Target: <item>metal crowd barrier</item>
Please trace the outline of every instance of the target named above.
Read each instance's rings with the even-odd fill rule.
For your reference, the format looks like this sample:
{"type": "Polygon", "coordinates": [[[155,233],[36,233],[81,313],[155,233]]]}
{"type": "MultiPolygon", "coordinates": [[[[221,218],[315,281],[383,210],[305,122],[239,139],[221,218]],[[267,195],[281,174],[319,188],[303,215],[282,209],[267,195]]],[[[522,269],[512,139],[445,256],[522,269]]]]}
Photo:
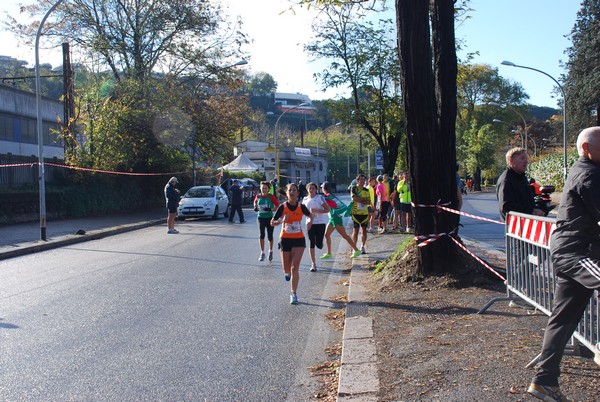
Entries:
{"type": "MultiPolygon", "coordinates": [[[[506,242],[506,268],[507,278],[506,282],[507,296],[490,300],[478,313],[484,313],[493,303],[503,300],[521,300],[541,311],[547,315],[551,315],[554,299],[555,277],[550,256],[549,242],[550,236],[555,227],[555,219],[511,212],[507,216],[505,228],[506,242]]],[[[600,332],[598,291],[595,292],[573,337],[580,344],[593,351],[600,340],[600,332]]]]}

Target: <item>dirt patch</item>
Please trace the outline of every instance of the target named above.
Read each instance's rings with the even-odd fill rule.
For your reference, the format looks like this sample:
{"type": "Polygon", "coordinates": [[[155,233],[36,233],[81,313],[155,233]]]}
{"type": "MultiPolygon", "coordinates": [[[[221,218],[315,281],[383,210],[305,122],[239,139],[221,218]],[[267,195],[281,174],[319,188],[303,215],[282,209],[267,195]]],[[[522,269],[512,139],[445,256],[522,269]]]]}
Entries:
{"type": "MultiPolygon", "coordinates": [[[[525,394],[534,369],[524,367],[539,353],[547,318],[543,313],[524,308],[510,307],[507,302],[496,302],[486,314],[477,314],[478,310],[494,297],[504,296],[504,288],[501,282],[488,275],[467,253],[460,257],[467,268],[466,273],[456,276],[439,276],[420,278],[416,273],[416,247],[409,249],[373,277],[370,287],[371,301],[369,311],[374,320],[374,331],[378,357],[379,377],[381,386],[378,401],[507,401],[538,400],[525,394]]],[[[563,359],[561,382],[566,396],[582,401],[600,400],[600,369],[591,359],[568,356],[563,359]]]]}

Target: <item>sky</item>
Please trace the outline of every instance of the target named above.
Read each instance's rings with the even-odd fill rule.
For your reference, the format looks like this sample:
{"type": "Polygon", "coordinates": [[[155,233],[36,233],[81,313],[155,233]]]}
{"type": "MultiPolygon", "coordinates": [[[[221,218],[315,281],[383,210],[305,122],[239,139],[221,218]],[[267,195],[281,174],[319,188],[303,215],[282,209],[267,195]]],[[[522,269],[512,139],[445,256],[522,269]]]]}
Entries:
{"type": "MultiPolygon", "coordinates": [[[[543,71],[558,80],[564,71],[560,64],[568,59],[564,52],[572,44],[566,36],[573,28],[580,5],[580,1],[568,0],[472,0],[470,18],[458,25],[456,37],[464,41],[465,50],[458,55],[464,59],[467,52],[478,52],[472,62],[488,64],[498,68],[499,74],[505,78],[521,84],[530,97],[529,103],[540,106],[558,107],[553,91],[555,83],[543,74],[525,69],[505,66],[499,64],[504,60],[543,71]]],[[[303,52],[303,46],[313,38],[311,24],[316,12],[297,8],[295,13],[287,12],[290,4],[288,0],[220,0],[232,18],[238,15],[243,19],[243,29],[253,41],[247,48],[249,65],[242,66],[251,73],[266,72],[272,75],[278,84],[278,92],[306,93],[313,100],[332,98],[345,95],[344,89],[321,91],[320,85],[314,81],[313,74],[322,70],[327,64],[323,62],[309,62],[309,57],[303,52]]],[[[1,54],[29,61],[33,65],[33,48],[20,46],[9,32],[0,31],[1,54]]],[[[31,4],[32,0],[1,0],[0,5],[0,16],[6,11],[14,15],[18,14],[18,3],[31,4]]],[[[40,51],[40,61],[61,65],[60,47],[50,52],[40,51]]],[[[392,9],[386,16],[394,16],[392,9]]]]}

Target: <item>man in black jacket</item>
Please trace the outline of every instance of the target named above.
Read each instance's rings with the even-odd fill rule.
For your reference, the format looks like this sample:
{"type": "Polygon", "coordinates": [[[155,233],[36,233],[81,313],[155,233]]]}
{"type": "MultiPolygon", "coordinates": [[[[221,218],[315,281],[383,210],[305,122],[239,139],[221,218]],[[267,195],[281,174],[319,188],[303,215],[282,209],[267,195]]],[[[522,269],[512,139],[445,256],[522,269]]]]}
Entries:
{"type": "Polygon", "coordinates": [[[498,180],[496,189],[500,212],[503,220],[506,220],[506,214],[511,211],[518,212],[540,216],[545,216],[543,211],[535,208],[533,193],[525,175],[528,163],[527,151],[522,148],[511,148],[506,155],[507,168],[501,175],[498,180]]]}
{"type": "Polygon", "coordinates": [[[528,391],[531,394],[546,401],[566,401],[567,399],[560,391],[558,379],[560,374],[559,366],[567,343],[571,337],[583,315],[590,298],[595,290],[600,290],[600,127],[589,127],[580,133],[577,140],[579,158],[571,168],[563,190],[557,217],[556,226],[550,241],[553,265],[556,277],[556,284],[553,309],[545,332],[540,360],[528,391]]]}
{"type": "Polygon", "coordinates": [[[237,212],[241,223],[245,223],[244,215],[242,209],[243,199],[244,195],[244,191],[240,184],[238,180],[234,180],[233,184],[230,188],[229,193],[229,199],[231,207],[229,218],[229,222],[233,223],[234,221],[235,213],[237,212]]]}

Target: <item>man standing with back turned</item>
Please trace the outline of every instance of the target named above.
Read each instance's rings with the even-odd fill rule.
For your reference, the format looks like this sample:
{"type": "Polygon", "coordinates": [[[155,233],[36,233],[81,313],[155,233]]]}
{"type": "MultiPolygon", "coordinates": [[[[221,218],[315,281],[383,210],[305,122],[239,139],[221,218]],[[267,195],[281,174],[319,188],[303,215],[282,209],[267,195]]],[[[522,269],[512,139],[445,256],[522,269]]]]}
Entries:
{"type": "Polygon", "coordinates": [[[560,365],[566,345],[576,328],[595,289],[600,290],[600,127],[589,127],[580,133],[577,140],[578,159],[569,172],[563,191],[557,217],[556,226],[550,241],[553,265],[556,277],[556,284],[553,310],[545,330],[540,360],[536,367],[536,373],[527,392],[545,401],[568,401],[559,388],[560,365]]]}
{"type": "Polygon", "coordinates": [[[544,212],[535,208],[533,193],[526,178],[525,174],[528,163],[527,151],[523,148],[511,148],[506,155],[507,168],[500,176],[497,183],[497,197],[499,204],[500,213],[503,220],[506,220],[506,214],[511,211],[540,216],[544,216],[544,212]]]}

